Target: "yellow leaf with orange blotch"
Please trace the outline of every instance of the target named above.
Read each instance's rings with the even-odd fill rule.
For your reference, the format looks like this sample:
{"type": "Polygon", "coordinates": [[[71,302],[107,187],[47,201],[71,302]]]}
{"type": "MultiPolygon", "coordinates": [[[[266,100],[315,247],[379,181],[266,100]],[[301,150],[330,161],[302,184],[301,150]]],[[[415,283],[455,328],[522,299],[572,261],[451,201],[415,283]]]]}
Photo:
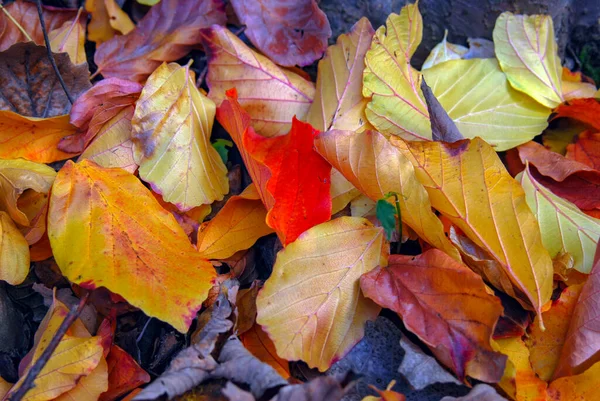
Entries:
{"type": "Polygon", "coordinates": [[[562,67],[562,91],[564,100],[567,101],[582,98],[591,98],[595,97],[596,91],[596,85],[582,81],[582,72],[572,72],[566,67],[562,67]]]}
{"type": "Polygon", "coordinates": [[[118,5],[115,0],[85,0],[85,8],[91,15],[91,19],[88,26],[88,39],[96,43],[97,45],[110,39],[118,33],[127,34],[136,27],[129,17],[118,5]]]}
{"type": "Polygon", "coordinates": [[[284,379],[288,379],[290,375],[289,365],[287,361],[278,356],[273,343],[258,324],[254,324],[250,329],[242,334],[240,338],[245,348],[260,360],[274,368],[284,379]]]}
{"type": "Polygon", "coordinates": [[[547,392],[546,394],[547,383],[536,376],[535,372],[531,369],[529,350],[519,336],[511,338],[499,339],[492,343],[497,351],[502,353],[508,356],[508,358],[503,377],[498,384],[511,398],[517,401],[547,401],[547,392]]]}
{"type": "Polygon", "coordinates": [[[87,61],[84,45],[85,41],[85,37],[87,16],[81,13],[84,9],[80,8],[76,17],[71,21],[65,22],[61,27],[49,32],[48,36],[50,41],[50,47],[54,53],[67,53],[72,63],[77,65],[87,61]]]}
{"type": "Polygon", "coordinates": [[[512,87],[530,96],[543,105],[549,108],[554,108],[564,101],[561,82],[562,69],[555,38],[552,17],[545,15],[516,15],[509,12],[504,12],[497,18],[493,34],[494,44],[496,56],[512,87]]]}
{"type": "Polygon", "coordinates": [[[278,253],[271,277],[266,282],[257,299],[257,321],[275,344],[278,355],[287,360],[303,360],[311,367],[324,371],[341,358],[363,337],[365,322],[376,318],[381,308],[361,294],[359,286],[360,276],[378,266],[386,266],[389,253],[389,244],[385,241],[383,229],[374,226],[365,218],[342,217],[312,227],[278,253]]]}
{"type": "Polygon", "coordinates": [[[21,195],[27,190],[32,190],[38,193],[46,194],[49,192],[56,175],[55,170],[46,165],[21,159],[7,160],[0,159],[0,210],[6,211],[15,222],[20,225],[26,227],[30,225],[30,220],[27,214],[20,210],[17,203],[21,195]]]}
{"type": "MultiPolygon", "coordinates": [[[[552,292],[553,268],[551,257],[543,245],[538,224],[527,204],[524,191],[517,181],[512,178],[491,146],[481,139],[463,140],[452,143],[430,142],[410,142],[393,137],[389,140],[414,164],[417,178],[427,189],[432,206],[463,231],[468,238],[487,252],[492,259],[498,262],[511,282],[518,300],[524,307],[541,313],[541,308],[550,298],[552,292]]],[[[504,288],[502,282],[491,282],[499,288],[504,288]]]]}
{"type": "MultiPolygon", "coordinates": [[[[460,260],[459,253],[446,237],[441,222],[431,209],[429,197],[425,189],[417,179],[414,168],[410,161],[382,135],[375,131],[367,131],[356,133],[349,131],[333,130],[320,134],[315,141],[315,146],[318,152],[364,194],[374,201],[385,198],[387,193],[394,192],[399,194],[402,221],[413,229],[417,234],[431,245],[444,251],[455,259],[460,260]]],[[[393,203],[394,199],[388,199],[393,203]]]]}
{"type": "Polygon", "coordinates": [[[130,304],[143,310],[146,314],[168,323],[181,332],[186,332],[206,297],[216,274],[212,265],[201,256],[189,242],[185,233],[170,212],[163,209],[150,192],[135,176],[121,169],[102,168],[90,161],[85,160],[76,164],[69,160],[58,173],[51,194],[48,216],[48,233],[55,259],[62,272],[69,280],[87,289],[103,286],[125,298],[130,304]]]}
{"type": "Polygon", "coordinates": [[[69,115],[65,115],[47,118],[28,117],[17,114],[11,111],[0,110],[0,145],[0,158],[21,158],[40,163],[49,163],[70,158],[75,155],[58,150],[57,146],[61,139],[76,132],[76,128],[69,123],[69,115]]]}
{"type": "Polygon", "coordinates": [[[237,88],[238,101],[251,118],[251,124],[257,133],[267,137],[286,134],[290,129],[293,116],[303,121],[315,94],[314,84],[293,72],[280,68],[269,59],[251,49],[225,27],[215,26],[203,37],[203,44],[209,56],[207,82],[210,89],[209,96],[218,106],[226,97],[226,90],[237,88]]]}
{"type": "Polygon", "coordinates": [[[216,109],[214,102],[201,93],[195,85],[195,75],[188,65],[184,66],[174,63],[163,63],[149,77],[136,104],[134,115],[132,120],[134,149],[134,158],[139,165],[139,175],[145,181],[150,183],[155,191],[161,194],[164,200],[174,204],[183,211],[222,199],[229,190],[227,175],[227,169],[215,148],[211,145],[210,140],[216,109]]]}
{"type": "Polygon", "coordinates": [[[79,380],[74,388],[56,398],[54,401],[98,401],[101,394],[108,390],[108,369],[107,362],[103,356],[94,370],[88,375],[83,377],[79,380]]]}
{"type": "Polygon", "coordinates": [[[536,317],[531,327],[529,336],[524,340],[530,352],[530,361],[533,369],[540,378],[545,381],[550,381],[558,364],[561,353],[569,327],[572,314],[580,294],[583,284],[568,286],[561,294],[559,299],[553,302],[551,308],[542,314],[543,319],[546,330],[542,331],[537,323],[540,317],[536,317]]]}
{"type": "Polygon", "coordinates": [[[578,375],[571,376],[560,378],[550,383],[548,390],[549,401],[594,401],[598,400],[598,379],[600,376],[600,361],[582,373],[578,375]]]}
{"type": "Polygon", "coordinates": [[[13,221],[6,212],[0,211],[0,279],[12,285],[19,285],[25,280],[29,272],[30,257],[29,252],[29,245],[23,235],[15,225],[13,221]]]}
{"type": "Polygon", "coordinates": [[[241,250],[248,249],[261,237],[275,231],[266,224],[267,212],[254,185],[252,183],[243,193],[237,196],[232,196],[214,218],[200,228],[198,234],[197,247],[202,256],[208,259],[226,259],[241,250]]]}

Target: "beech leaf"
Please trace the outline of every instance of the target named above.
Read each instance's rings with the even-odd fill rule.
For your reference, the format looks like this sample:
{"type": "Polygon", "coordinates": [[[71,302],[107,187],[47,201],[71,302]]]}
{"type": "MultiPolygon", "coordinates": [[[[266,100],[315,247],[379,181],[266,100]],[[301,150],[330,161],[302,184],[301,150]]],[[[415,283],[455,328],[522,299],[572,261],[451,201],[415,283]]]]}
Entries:
{"type": "Polygon", "coordinates": [[[561,82],[564,100],[567,101],[582,98],[593,98],[597,90],[595,85],[587,82],[582,82],[583,77],[581,72],[572,72],[566,67],[562,67],[562,73],[561,82]]]}
{"type": "Polygon", "coordinates": [[[431,51],[429,55],[425,61],[422,66],[422,70],[432,67],[443,62],[456,59],[460,59],[470,50],[465,47],[460,45],[451,44],[447,40],[447,35],[449,31],[445,30],[443,40],[435,46],[431,51]]]}
{"type": "Polygon", "coordinates": [[[377,266],[386,266],[389,250],[382,229],[375,227],[364,218],[342,217],[311,228],[278,254],[271,277],[266,282],[257,299],[258,316],[257,321],[273,341],[279,356],[288,360],[303,360],[311,367],[315,367],[322,371],[327,369],[337,360],[343,357],[364,336],[364,325],[367,320],[374,320],[380,311],[379,307],[361,295],[359,285],[359,277],[377,266]]]}
{"type": "Polygon", "coordinates": [[[598,396],[597,384],[598,376],[600,373],[600,361],[581,374],[557,379],[551,383],[548,389],[549,401],[575,400],[588,401],[594,400],[598,396]]]}
{"type": "Polygon", "coordinates": [[[18,229],[8,214],[4,211],[0,211],[0,279],[12,285],[19,285],[26,279],[29,272],[30,263],[29,246],[23,235],[18,229]]]}
{"type": "Polygon", "coordinates": [[[593,98],[585,98],[583,99],[577,99],[565,102],[557,107],[554,111],[555,113],[552,119],[568,117],[579,121],[587,125],[597,131],[600,130],[600,119],[599,115],[600,111],[600,100],[593,98]]]}
{"type": "Polygon", "coordinates": [[[54,53],[67,53],[72,63],[76,65],[86,63],[87,59],[84,46],[87,16],[81,12],[84,10],[81,7],[78,11],[76,16],[73,20],[65,22],[62,26],[48,33],[51,48],[54,53]]]}
{"type": "Polygon", "coordinates": [[[277,0],[260,0],[259,5],[255,1],[243,0],[232,0],[232,5],[241,23],[247,27],[245,33],[253,44],[264,54],[276,63],[285,66],[304,66],[309,65],[320,58],[327,48],[327,40],[331,35],[331,29],[326,14],[319,9],[317,1],[313,0],[293,0],[285,2],[277,0]]]}
{"type": "Polygon", "coordinates": [[[122,296],[131,304],[141,309],[147,314],[169,323],[182,333],[187,330],[206,297],[216,274],[212,266],[192,247],[183,231],[172,215],[161,207],[151,194],[136,177],[120,169],[105,169],[85,160],[76,164],[70,161],[60,170],[54,183],[48,214],[48,233],[55,259],[63,274],[73,282],[89,289],[103,286],[122,296]]]}
{"type": "Polygon", "coordinates": [[[188,66],[183,67],[175,63],[168,64],[164,63],[154,71],[148,80],[137,102],[134,115],[132,120],[134,149],[134,157],[139,166],[140,177],[145,181],[150,183],[155,191],[163,196],[165,201],[175,204],[180,210],[185,211],[203,204],[209,204],[216,200],[221,200],[229,190],[227,170],[218,153],[210,143],[210,139],[216,108],[215,103],[200,92],[195,85],[195,76],[188,66]]]}
{"type": "Polygon", "coordinates": [[[600,133],[592,133],[589,131],[585,131],[578,136],[575,143],[567,145],[566,152],[566,158],[577,161],[597,170],[600,170],[600,133]]]}

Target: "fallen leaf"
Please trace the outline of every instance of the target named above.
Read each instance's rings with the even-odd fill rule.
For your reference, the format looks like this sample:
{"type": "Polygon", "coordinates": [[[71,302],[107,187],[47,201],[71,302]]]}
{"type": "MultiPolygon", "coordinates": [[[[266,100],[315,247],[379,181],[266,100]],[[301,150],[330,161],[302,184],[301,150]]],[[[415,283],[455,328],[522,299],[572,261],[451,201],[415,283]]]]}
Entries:
{"type": "MultiPolygon", "coordinates": [[[[409,160],[380,134],[375,131],[367,131],[356,133],[348,131],[334,130],[320,134],[315,141],[315,146],[318,152],[362,192],[375,202],[385,197],[387,193],[394,192],[398,193],[402,222],[412,228],[421,238],[433,246],[441,249],[456,259],[461,260],[458,252],[445,236],[441,222],[432,211],[429,196],[417,179],[415,170],[409,160]]],[[[392,198],[387,201],[394,202],[392,198]]]]}
{"type": "Polygon", "coordinates": [[[227,170],[218,153],[211,145],[210,140],[216,107],[212,100],[203,95],[195,85],[195,77],[188,65],[183,67],[175,63],[164,63],[153,72],[146,84],[137,103],[132,121],[134,150],[134,159],[139,166],[139,175],[145,181],[150,183],[154,191],[162,195],[164,200],[174,204],[183,211],[218,200],[222,200],[229,189],[227,177],[227,170]]]}
{"type": "Polygon", "coordinates": [[[507,401],[505,398],[500,396],[492,386],[481,383],[474,386],[472,390],[466,396],[460,397],[456,397],[446,396],[439,401],[507,401]]]}
{"type": "Polygon", "coordinates": [[[547,188],[542,185],[532,174],[531,170],[528,166],[516,179],[520,182],[525,192],[527,203],[538,221],[543,244],[553,259],[561,252],[568,252],[573,258],[575,269],[586,274],[591,271],[597,244],[600,240],[600,220],[592,218],[579,210],[576,205],[555,195],[547,188]]]}
{"type": "Polygon", "coordinates": [[[411,386],[418,390],[422,390],[429,385],[437,383],[448,383],[461,384],[456,378],[439,365],[435,358],[426,354],[415,344],[403,336],[399,342],[405,353],[398,371],[404,376],[411,386]]]}
{"type": "Polygon", "coordinates": [[[515,15],[509,12],[504,12],[497,18],[493,34],[496,56],[511,85],[516,89],[527,94],[546,107],[554,108],[564,101],[561,82],[562,69],[554,34],[554,30],[552,18],[546,15],[515,15]]]}
{"type": "Polygon", "coordinates": [[[8,214],[4,211],[0,211],[0,279],[12,285],[19,285],[25,280],[29,272],[30,263],[29,246],[23,235],[18,229],[8,214]]]}
{"type": "Polygon", "coordinates": [[[258,134],[268,137],[285,134],[290,130],[292,118],[304,119],[315,94],[314,84],[293,72],[280,68],[267,58],[253,51],[225,27],[214,26],[204,33],[203,43],[208,55],[208,70],[206,81],[210,89],[209,96],[217,105],[227,98],[226,91],[233,88],[237,89],[239,103],[251,117],[251,124],[258,134]]]}
{"type": "Polygon", "coordinates": [[[425,186],[433,207],[439,211],[464,232],[467,237],[484,250],[501,266],[503,275],[509,279],[514,290],[509,292],[505,283],[495,281],[491,283],[516,298],[524,307],[541,313],[541,308],[550,298],[552,290],[552,261],[547,250],[543,246],[538,224],[526,201],[524,192],[519,183],[510,176],[493,148],[479,138],[460,141],[450,144],[435,142],[406,142],[398,138],[392,138],[391,142],[413,163],[418,180],[425,186]]]}
{"type": "Polygon", "coordinates": [[[465,47],[460,45],[453,44],[448,42],[447,39],[448,30],[444,30],[444,36],[441,42],[436,45],[431,51],[429,55],[422,65],[422,70],[429,68],[447,61],[456,59],[460,59],[470,50],[465,47]]]}
{"type": "Polygon", "coordinates": [[[554,374],[554,378],[583,373],[588,368],[600,360],[600,338],[598,300],[600,296],[600,244],[597,248],[593,269],[582,289],[572,314],[571,319],[558,365],[554,374]]]}
{"type": "Polygon", "coordinates": [[[132,305],[140,308],[148,315],[165,321],[181,332],[186,332],[210,289],[215,272],[211,264],[203,258],[189,243],[185,234],[172,215],[161,207],[148,190],[132,175],[120,169],[104,169],[85,159],[80,163],[67,162],[58,174],[53,186],[48,215],[48,233],[56,261],[64,275],[73,282],[89,289],[103,286],[122,296],[132,305]]]}
{"type": "Polygon", "coordinates": [[[294,117],[290,132],[286,135],[269,138],[265,138],[251,130],[246,130],[243,136],[243,145],[245,149],[253,158],[266,166],[271,173],[266,188],[275,201],[273,207],[269,209],[267,216],[267,224],[276,231],[284,246],[296,240],[297,237],[308,229],[330,219],[331,213],[330,180],[331,165],[318,153],[314,149],[314,138],[319,132],[309,124],[301,122],[294,117]]]}
{"type": "MultiPolygon", "coordinates": [[[[71,105],[64,91],[48,58],[46,47],[31,43],[19,43],[0,53],[0,109],[14,112],[29,117],[51,117],[68,114],[71,109],[71,105]]],[[[68,54],[54,54],[55,61],[71,97],[75,100],[84,92],[91,87],[87,64],[73,65],[70,60],[68,54]]]]}
{"type": "Polygon", "coordinates": [[[368,396],[362,399],[362,401],[406,401],[406,397],[402,394],[396,392],[392,390],[396,382],[392,381],[387,386],[386,390],[380,390],[375,387],[372,387],[373,390],[377,392],[379,396],[368,396]]]}
{"type": "Polygon", "coordinates": [[[420,87],[427,104],[427,108],[430,118],[432,137],[433,141],[454,142],[465,138],[463,136],[459,131],[456,125],[448,115],[437,99],[424,79],[421,79],[421,87],[420,87]]]}
{"type": "Polygon", "coordinates": [[[582,98],[594,98],[596,91],[595,85],[587,82],[582,82],[583,78],[581,72],[572,72],[566,67],[562,67],[562,88],[564,101],[567,101],[582,98]]]}
{"type": "Polygon", "coordinates": [[[88,40],[95,42],[98,45],[103,42],[107,41],[114,37],[118,32],[121,34],[127,34],[133,30],[135,26],[129,17],[118,5],[115,0],[85,0],[85,10],[91,14],[91,19],[88,25],[88,40]]]}
{"type": "Polygon", "coordinates": [[[547,383],[536,376],[531,366],[529,350],[523,341],[518,336],[513,338],[499,339],[495,341],[495,349],[508,357],[504,374],[498,385],[508,396],[517,401],[547,401],[547,383]]]}
{"type": "Polygon", "coordinates": [[[461,57],[464,59],[485,58],[496,58],[495,53],[494,44],[492,41],[482,38],[466,38],[469,45],[469,51],[461,57]]]}
{"type": "Polygon", "coordinates": [[[542,135],[542,143],[547,149],[560,154],[565,155],[567,146],[575,141],[578,135],[586,130],[586,125],[580,122],[567,118],[555,120],[552,124],[552,127],[547,128],[542,135]]]}
{"type": "Polygon", "coordinates": [[[376,206],[379,201],[375,202],[365,195],[361,193],[361,195],[351,201],[350,205],[351,211],[351,216],[358,217],[363,217],[376,216],[376,206]]]}
{"type": "Polygon", "coordinates": [[[121,348],[116,345],[112,345],[107,358],[108,370],[108,390],[102,393],[98,400],[101,401],[113,401],[126,394],[130,391],[150,381],[150,375],[144,371],[130,355],[121,348]]]}
{"type": "Polygon", "coordinates": [[[566,102],[558,106],[554,111],[553,119],[568,117],[581,122],[596,130],[600,130],[600,119],[599,115],[600,111],[600,100],[590,97],[591,98],[576,99],[566,102]]]}
{"type": "MultiPolygon", "coordinates": [[[[40,22],[38,17],[36,4],[23,0],[19,0],[3,6],[4,10],[16,21],[14,23],[4,12],[0,13],[0,51],[5,51],[16,43],[33,41],[40,46],[45,44],[40,22]],[[25,31],[29,37],[24,34],[25,31]]],[[[59,8],[42,7],[42,10],[47,32],[50,32],[61,27],[66,22],[74,20],[78,10],[59,8]]]]}
{"type": "Polygon", "coordinates": [[[238,196],[232,196],[214,218],[200,228],[198,232],[197,247],[199,252],[207,259],[226,259],[241,250],[248,249],[261,237],[274,232],[265,222],[267,212],[253,184],[245,189],[243,193],[238,196]]]}
{"type": "Polygon", "coordinates": [[[58,401],[70,401],[74,400],[81,401],[97,401],[102,393],[108,389],[108,378],[107,363],[104,357],[103,357],[91,373],[83,377],[79,380],[74,388],[62,394],[53,400],[58,401]]]}
{"type": "Polygon", "coordinates": [[[345,379],[336,378],[327,376],[320,376],[308,382],[296,385],[290,385],[281,389],[277,395],[269,401],[286,401],[290,400],[299,401],[320,401],[324,400],[331,401],[340,401],[344,395],[353,384],[344,383],[345,379]]]}
{"type": "Polygon", "coordinates": [[[0,398],[1,396],[3,400],[4,398],[4,397],[9,391],[13,385],[13,384],[6,381],[1,377],[0,378],[0,398]]]}
{"type": "Polygon", "coordinates": [[[353,200],[357,198],[361,195],[360,191],[350,182],[336,169],[332,167],[331,172],[330,181],[331,181],[330,185],[331,205],[332,203],[331,214],[333,215],[341,211],[353,200]]]}
{"type": "Polygon", "coordinates": [[[78,11],[77,16],[71,21],[67,21],[60,27],[48,33],[51,48],[53,53],[67,53],[71,62],[76,65],[88,62],[87,61],[84,45],[85,41],[85,36],[87,17],[86,15],[82,14],[83,9],[81,7],[78,11]]]}
{"type": "Polygon", "coordinates": [[[293,0],[285,2],[277,0],[261,0],[258,4],[254,1],[242,0],[232,0],[232,5],[241,23],[247,27],[245,33],[253,44],[266,56],[279,65],[288,66],[306,66],[321,58],[327,47],[327,40],[332,34],[327,16],[319,7],[316,0],[293,0]]]}
{"type": "Polygon", "coordinates": [[[531,327],[531,330],[525,341],[530,353],[530,360],[532,368],[537,375],[544,381],[550,381],[558,364],[561,353],[569,327],[569,323],[581,291],[582,284],[567,287],[560,295],[560,298],[553,302],[551,308],[542,314],[546,330],[542,331],[537,323],[538,316],[531,327]]]}
{"type": "Polygon", "coordinates": [[[32,191],[25,191],[17,200],[17,209],[24,214],[29,222],[29,226],[24,226],[18,227],[30,246],[36,243],[42,238],[46,231],[46,222],[48,203],[48,193],[42,193],[31,190],[32,191]]]}
{"type": "Polygon", "coordinates": [[[600,362],[590,367],[588,370],[578,375],[560,378],[550,383],[548,390],[549,401],[560,401],[564,400],[575,401],[594,401],[597,397],[598,389],[597,385],[600,372],[600,362]]]}
{"type": "Polygon", "coordinates": [[[278,254],[271,277],[266,282],[257,299],[258,314],[257,321],[273,340],[279,356],[288,360],[303,360],[311,367],[315,367],[322,371],[327,369],[337,360],[341,358],[363,337],[365,321],[375,319],[381,309],[377,305],[363,297],[359,288],[359,277],[377,266],[386,266],[389,251],[382,229],[375,227],[363,218],[341,217],[311,228],[278,254]]]}
{"type": "Polygon", "coordinates": [[[464,380],[468,376],[484,381],[497,382],[502,375],[505,362],[505,358],[493,351],[490,342],[494,327],[502,312],[502,306],[497,298],[487,293],[482,279],[465,266],[438,250],[432,249],[418,256],[391,255],[388,268],[379,267],[361,277],[361,288],[366,297],[372,299],[381,306],[392,310],[400,315],[405,326],[427,344],[439,360],[454,371],[460,380],[464,380]],[[447,305],[456,305],[452,309],[447,305]]]}
{"type": "Polygon", "coordinates": [[[553,259],[553,264],[554,270],[555,280],[564,282],[568,286],[575,284],[582,284],[586,282],[589,274],[584,274],[579,272],[573,268],[574,263],[573,259],[569,253],[562,252],[553,259]]]}
{"type": "Polygon", "coordinates": [[[592,133],[589,131],[585,131],[579,135],[575,143],[567,145],[566,150],[566,158],[577,161],[597,170],[600,170],[600,133],[592,133]]]}
{"type": "Polygon", "coordinates": [[[242,334],[240,338],[245,348],[261,361],[267,364],[277,371],[277,373],[287,380],[290,376],[290,372],[288,362],[278,356],[273,343],[259,325],[254,324],[251,329],[242,334]]]}
{"type": "Polygon", "coordinates": [[[147,13],[133,30],[126,35],[116,36],[102,43],[97,47],[94,60],[98,67],[97,73],[101,73],[105,77],[117,77],[143,83],[151,73],[163,63],[177,60],[185,55],[192,49],[200,44],[201,29],[209,27],[213,24],[224,24],[226,20],[223,3],[219,0],[197,0],[182,2],[175,0],[162,0],[147,13]]]}

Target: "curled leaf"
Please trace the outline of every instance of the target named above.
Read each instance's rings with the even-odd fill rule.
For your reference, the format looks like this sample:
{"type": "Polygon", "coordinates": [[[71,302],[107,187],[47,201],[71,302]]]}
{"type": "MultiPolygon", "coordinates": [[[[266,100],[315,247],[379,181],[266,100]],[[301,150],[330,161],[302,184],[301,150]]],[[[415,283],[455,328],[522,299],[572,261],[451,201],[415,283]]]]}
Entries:
{"type": "Polygon", "coordinates": [[[29,272],[30,255],[29,254],[29,246],[23,235],[18,229],[8,214],[4,211],[0,211],[0,279],[12,285],[19,285],[25,280],[29,272]]]}

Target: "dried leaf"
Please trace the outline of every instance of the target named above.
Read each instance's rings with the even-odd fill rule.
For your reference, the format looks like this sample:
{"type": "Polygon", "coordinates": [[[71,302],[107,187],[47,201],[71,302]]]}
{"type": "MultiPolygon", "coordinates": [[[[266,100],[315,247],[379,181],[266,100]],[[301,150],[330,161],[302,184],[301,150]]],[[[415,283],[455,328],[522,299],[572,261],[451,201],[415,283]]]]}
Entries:
{"type": "Polygon", "coordinates": [[[241,250],[248,249],[261,237],[274,232],[265,222],[267,212],[254,185],[250,185],[240,196],[232,196],[214,218],[200,228],[198,232],[197,246],[200,253],[207,259],[226,259],[241,250]]]}
{"type": "Polygon", "coordinates": [[[277,0],[261,0],[258,4],[254,1],[244,0],[232,0],[232,5],[241,23],[247,27],[245,33],[253,44],[264,54],[276,63],[285,66],[304,66],[309,65],[320,58],[327,48],[327,40],[332,34],[328,19],[325,13],[319,9],[318,4],[315,0],[293,0],[285,2],[277,0]]]}
{"type": "Polygon", "coordinates": [[[600,372],[600,362],[595,364],[583,373],[578,375],[561,378],[556,380],[551,383],[548,389],[549,401],[560,401],[564,400],[575,401],[592,401],[596,399],[598,395],[598,389],[597,385],[600,372]]]}
{"type": "MultiPolygon", "coordinates": [[[[542,243],[538,224],[527,204],[523,189],[508,173],[492,147],[479,138],[447,144],[438,142],[407,142],[392,137],[391,142],[414,164],[417,177],[427,190],[433,206],[464,232],[468,238],[488,253],[492,259],[499,263],[505,276],[509,278],[519,302],[526,308],[534,310],[539,314],[543,305],[549,300],[552,290],[552,260],[542,243]]],[[[495,286],[503,288],[502,282],[492,281],[495,286]]]]}
{"type": "Polygon", "coordinates": [[[133,30],[135,26],[129,17],[118,5],[115,0],[85,0],[85,8],[91,15],[91,19],[88,28],[88,40],[95,42],[97,45],[114,37],[117,33],[126,34],[133,30]]]}
{"type": "Polygon", "coordinates": [[[445,30],[443,40],[435,46],[431,51],[429,55],[425,61],[422,66],[422,70],[429,68],[447,61],[456,59],[460,59],[470,50],[465,47],[460,45],[457,45],[447,42],[447,36],[448,32],[449,31],[445,30]]]}
{"type": "Polygon", "coordinates": [[[497,298],[487,293],[483,280],[465,266],[438,250],[432,249],[417,257],[398,255],[392,255],[389,259],[390,267],[384,268],[380,267],[361,277],[361,289],[365,295],[383,307],[393,310],[401,316],[406,327],[428,345],[439,360],[454,371],[461,381],[468,376],[484,381],[495,382],[502,376],[505,360],[501,355],[493,351],[490,342],[495,324],[502,312],[502,306],[497,298]]]}
{"type": "Polygon", "coordinates": [[[405,353],[398,371],[409,381],[410,385],[418,390],[422,390],[429,385],[437,383],[448,383],[461,384],[455,377],[442,368],[434,358],[426,354],[415,344],[403,336],[399,342],[405,353]]]}
{"type": "Polygon", "coordinates": [[[151,194],[136,177],[120,169],[105,169],[85,160],[80,163],[67,162],[58,174],[53,187],[48,216],[48,233],[56,261],[64,275],[73,282],[89,289],[103,286],[122,296],[131,304],[143,310],[146,314],[167,322],[181,332],[186,332],[202,303],[206,298],[215,274],[213,267],[189,244],[187,237],[172,215],[161,207],[151,194]]]}
{"type": "Polygon", "coordinates": [[[25,280],[29,272],[30,262],[29,245],[23,235],[18,229],[8,214],[4,211],[0,211],[0,279],[12,285],[19,285],[25,280]]]}
{"type": "Polygon", "coordinates": [[[270,366],[282,377],[287,380],[290,376],[290,371],[288,362],[278,356],[273,343],[262,329],[260,325],[254,324],[251,328],[240,336],[243,346],[257,358],[270,366]]]}
{"type": "Polygon", "coordinates": [[[566,150],[566,157],[584,164],[597,170],[600,170],[600,133],[592,133],[589,131],[585,131],[579,135],[575,143],[567,145],[566,150]]]}
{"type": "Polygon", "coordinates": [[[75,18],[71,21],[65,22],[61,27],[49,32],[50,47],[54,53],[67,53],[71,62],[76,65],[88,62],[87,61],[84,45],[85,41],[85,36],[87,16],[82,13],[83,9],[80,8],[75,18]]]}
{"type": "Polygon", "coordinates": [[[266,166],[271,174],[266,187],[275,201],[273,207],[269,209],[267,216],[267,224],[276,231],[284,246],[296,240],[297,237],[311,227],[329,220],[331,213],[330,180],[331,165],[318,153],[314,149],[314,138],[319,132],[309,124],[303,123],[294,118],[290,132],[286,135],[269,138],[265,138],[251,130],[246,130],[243,136],[243,145],[245,149],[253,158],[266,166]]]}
{"type": "Polygon", "coordinates": [[[113,401],[118,399],[132,390],[150,381],[150,375],[144,371],[130,355],[121,348],[116,345],[112,345],[107,358],[108,370],[108,379],[109,389],[100,396],[99,401],[113,401]]]}
{"type": "Polygon", "coordinates": [[[424,79],[422,79],[420,88],[426,101],[431,125],[432,139],[436,141],[453,142],[460,140],[464,138],[456,126],[456,125],[448,115],[439,102],[424,79]]]}
{"type": "Polygon", "coordinates": [[[511,85],[516,89],[527,94],[546,107],[553,108],[564,102],[561,81],[562,70],[555,39],[552,18],[546,15],[515,15],[509,12],[504,12],[497,19],[493,34],[496,56],[511,85]]]}
{"type": "Polygon", "coordinates": [[[273,397],[270,401],[286,401],[290,400],[299,401],[340,401],[346,392],[352,385],[347,383],[346,387],[343,387],[340,379],[328,376],[320,376],[306,383],[295,385],[286,386],[280,390],[277,396],[273,397]]]}
{"type": "Polygon", "coordinates": [[[136,105],[134,116],[132,120],[134,149],[134,157],[139,167],[139,174],[142,179],[150,183],[156,192],[162,194],[164,200],[174,204],[183,211],[221,199],[229,190],[227,176],[227,170],[218,153],[211,145],[210,138],[216,108],[214,103],[200,92],[195,85],[195,76],[188,66],[183,67],[175,63],[165,64],[156,69],[149,78],[136,105]]]}
{"type": "Polygon", "coordinates": [[[150,74],[163,63],[177,60],[185,55],[192,49],[200,44],[201,28],[207,28],[214,24],[225,24],[224,4],[219,0],[197,0],[181,2],[176,0],[162,0],[147,13],[133,30],[126,35],[116,36],[100,44],[97,48],[94,59],[100,73],[105,77],[117,77],[143,83],[150,74]]]}
{"type": "Polygon", "coordinates": [[[573,257],[575,269],[583,273],[589,273],[592,268],[596,246],[600,239],[600,220],[591,217],[582,212],[572,203],[555,195],[547,188],[542,185],[532,174],[531,170],[528,166],[517,178],[525,191],[527,203],[536,217],[539,224],[543,244],[553,259],[561,252],[567,252],[573,257]]]}
{"type": "Polygon", "coordinates": [[[251,124],[258,134],[268,137],[285,134],[290,130],[292,117],[303,120],[313,99],[315,91],[314,84],[293,72],[280,68],[267,58],[255,52],[248,47],[236,36],[224,27],[213,26],[210,30],[205,32],[203,43],[209,57],[207,83],[210,89],[209,96],[217,105],[227,98],[226,91],[233,88],[237,89],[239,103],[251,117],[251,124]]]}
{"type": "MultiPolygon", "coordinates": [[[[19,43],[0,53],[0,109],[14,112],[29,117],[52,117],[70,113],[71,106],[48,58],[46,48],[32,43],[19,43]]],[[[73,65],[66,54],[55,54],[54,58],[60,73],[72,98],[75,99],[84,92],[91,87],[87,64],[73,65]]]]}
{"type": "MultiPolygon", "coordinates": [[[[433,246],[441,249],[456,259],[461,260],[458,252],[445,236],[442,224],[431,209],[427,193],[418,181],[413,167],[409,160],[380,134],[375,131],[368,131],[357,133],[346,131],[334,130],[321,134],[315,139],[315,147],[326,159],[363,193],[376,202],[390,192],[398,192],[402,222],[411,227],[422,238],[433,246]]],[[[389,202],[395,202],[390,197],[389,202]]]]}
{"type": "Polygon", "coordinates": [[[383,231],[362,218],[342,217],[311,228],[278,254],[271,276],[259,294],[257,301],[258,312],[257,321],[269,335],[275,345],[278,355],[287,360],[303,360],[309,365],[323,371],[329,368],[334,362],[342,357],[363,337],[365,321],[375,319],[381,308],[362,296],[359,287],[359,277],[377,266],[387,264],[388,246],[384,239],[383,231]]]}
{"type": "Polygon", "coordinates": [[[454,397],[446,396],[439,401],[508,401],[503,397],[498,394],[494,388],[488,385],[480,383],[474,386],[472,390],[466,396],[460,397],[454,397]]]}

